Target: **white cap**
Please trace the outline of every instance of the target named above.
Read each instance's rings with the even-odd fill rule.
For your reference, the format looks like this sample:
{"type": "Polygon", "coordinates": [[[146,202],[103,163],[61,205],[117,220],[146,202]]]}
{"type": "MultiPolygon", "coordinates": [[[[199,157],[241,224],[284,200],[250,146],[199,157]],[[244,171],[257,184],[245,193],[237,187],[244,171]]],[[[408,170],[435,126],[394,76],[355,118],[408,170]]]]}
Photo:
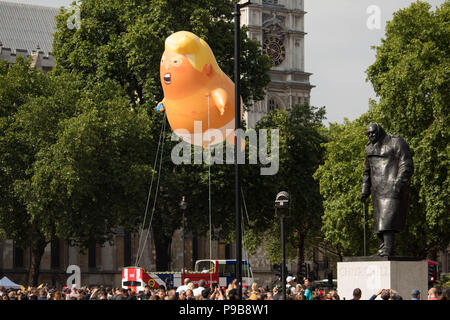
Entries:
{"type": "Polygon", "coordinates": [[[294,281],[296,278],[291,276],[289,276],[286,278],[286,282],[294,281]]]}

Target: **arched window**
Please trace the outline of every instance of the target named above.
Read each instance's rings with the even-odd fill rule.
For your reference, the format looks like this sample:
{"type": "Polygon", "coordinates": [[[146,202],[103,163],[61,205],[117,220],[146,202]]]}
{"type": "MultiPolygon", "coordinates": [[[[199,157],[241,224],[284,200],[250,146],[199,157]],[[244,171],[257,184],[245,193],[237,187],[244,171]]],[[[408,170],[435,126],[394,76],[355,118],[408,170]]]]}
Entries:
{"type": "Polygon", "coordinates": [[[267,101],[267,113],[269,113],[274,110],[276,109],[281,110],[286,110],[285,106],[283,102],[278,96],[274,95],[272,95],[267,101]]]}
{"type": "Polygon", "coordinates": [[[279,109],[279,106],[275,98],[270,98],[268,102],[268,105],[267,109],[268,113],[269,113],[275,110],[275,109],[279,109]]]}

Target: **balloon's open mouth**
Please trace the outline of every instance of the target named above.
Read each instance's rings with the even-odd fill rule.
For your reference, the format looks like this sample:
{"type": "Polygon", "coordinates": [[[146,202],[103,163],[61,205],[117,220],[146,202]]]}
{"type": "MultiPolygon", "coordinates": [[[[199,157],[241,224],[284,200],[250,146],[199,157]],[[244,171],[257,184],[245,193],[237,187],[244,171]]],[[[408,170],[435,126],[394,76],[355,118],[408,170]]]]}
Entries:
{"type": "Polygon", "coordinates": [[[171,82],[171,77],[170,73],[166,73],[164,76],[164,81],[166,84],[170,84],[171,82]]]}

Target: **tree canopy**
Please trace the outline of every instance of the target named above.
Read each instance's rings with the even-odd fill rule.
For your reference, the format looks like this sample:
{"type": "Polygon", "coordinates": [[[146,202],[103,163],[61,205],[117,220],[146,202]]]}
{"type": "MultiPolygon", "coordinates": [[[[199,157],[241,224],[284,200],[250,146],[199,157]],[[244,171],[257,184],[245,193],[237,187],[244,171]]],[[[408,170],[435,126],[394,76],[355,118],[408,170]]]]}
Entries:
{"type": "MultiPolygon", "coordinates": [[[[359,200],[364,162],[364,149],[367,139],[364,134],[368,121],[367,117],[362,117],[354,121],[345,120],[344,124],[331,124],[327,133],[328,142],[323,145],[326,150],[324,157],[325,161],[315,172],[314,176],[320,183],[320,192],[323,197],[324,212],[321,229],[323,233],[325,242],[329,243],[336,253],[341,256],[358,254],[363,256],[363,209],[362,204],[359,200]]],[[[372,234],[371,214],[368,218],[368,236],[372,234]]]]}
{"type": "Polygon", "coordinates": [[[1,173],[0,224],[8,237],[14,240],[18,247],[30,246],[33,251],[33,266],[29,282],[36,283],[40,260],[46,245],[55,238],[69,240],[83,247],[110,240],[118,227],[133,228],[140,219],[145,205],[140,200],[145,197],[147,185],[153,169],[148,162],[154,142],[150,133],[152,122],[145,110],[132,109],[128,98],[120,85],[111,80],[96,83],[91,86],[75,74],[64,73],[54,74],[44,74],[30,67],[30,61],[18,58],[15,64],[8,67],[2,63],[0,77],[0,104],[2,112],[0,119],[0,153],[1,173]]]}

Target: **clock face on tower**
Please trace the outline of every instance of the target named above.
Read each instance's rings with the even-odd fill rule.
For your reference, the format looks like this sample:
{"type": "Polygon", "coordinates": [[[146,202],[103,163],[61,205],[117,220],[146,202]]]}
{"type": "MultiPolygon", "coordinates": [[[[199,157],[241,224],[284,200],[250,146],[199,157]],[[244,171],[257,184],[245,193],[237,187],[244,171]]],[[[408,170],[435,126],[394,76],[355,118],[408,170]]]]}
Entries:
{"type": "Polygon", "coordinates": [[[267,55],[271,58],[273,65],[276,66],[280,65],[284,60],[286,56],[286,51],[285,47],[283,43],[279,38],[272,36],[271,36],[264,41],[263,46],[263,53],[267,55]]]}

